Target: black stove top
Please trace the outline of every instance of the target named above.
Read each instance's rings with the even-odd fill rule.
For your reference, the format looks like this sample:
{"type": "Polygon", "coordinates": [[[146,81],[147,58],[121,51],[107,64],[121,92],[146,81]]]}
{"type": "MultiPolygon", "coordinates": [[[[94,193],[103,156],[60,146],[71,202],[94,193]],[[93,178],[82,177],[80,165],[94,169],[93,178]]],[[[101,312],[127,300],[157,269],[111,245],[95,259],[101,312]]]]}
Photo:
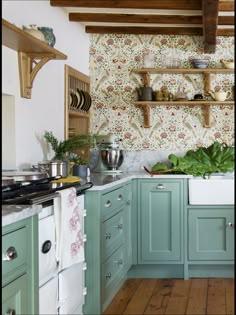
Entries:
{"type": "Polygon", "coordinates": [[[66,183],[53,182],[51,181],[60,178],[60,177],[49,177],[37,180],[18,182],[17,183],[5,186],[2,186],[2,204],[29,204],[40,203],[40,198],[56,192],[60,190],[72,187],[76,188],[77,195],[81,194],[84,191],[92,187],[94,183],[90,182],[86,182],[66,183]]]}

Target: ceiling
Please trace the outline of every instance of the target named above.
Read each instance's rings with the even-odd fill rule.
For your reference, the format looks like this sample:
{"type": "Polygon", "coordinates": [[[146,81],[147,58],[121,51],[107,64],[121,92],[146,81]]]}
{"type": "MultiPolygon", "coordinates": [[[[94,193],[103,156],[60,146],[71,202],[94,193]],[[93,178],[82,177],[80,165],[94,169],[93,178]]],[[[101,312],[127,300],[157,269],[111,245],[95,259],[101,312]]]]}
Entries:
{"type": "Polygon", "coordinates": [[[86,33],[148,34],[188,35],[198,35],[203,36],[204,48],[204,53],[214,53],[216,49],[216,36],[234,36],[234,0],[92,0],[50,0],[51,6],[64,8],[68,13],[68,21],[80,23],[84,25],[86,33]]]}

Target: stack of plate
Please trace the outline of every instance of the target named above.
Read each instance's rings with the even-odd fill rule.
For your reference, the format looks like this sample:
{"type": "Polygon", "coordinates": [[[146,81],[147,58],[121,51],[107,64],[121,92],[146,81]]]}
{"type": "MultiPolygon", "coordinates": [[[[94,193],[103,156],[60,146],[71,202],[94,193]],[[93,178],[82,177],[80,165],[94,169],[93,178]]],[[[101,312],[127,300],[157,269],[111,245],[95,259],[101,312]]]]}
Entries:
{"type": "Polygon", "coordinates": [[[194,68],[198,68],[203,69],[208,67],[209,61],[210,60],[204,59],[192,59],[191,61],[192,65],[194,68]]]}
{"type": "Polygon", "coordinates": [[[71,110],[82,111],[88,112],[91,106],[92,101],[91,98],[90,94],[88,92],[81,90],[77,88],[76,90],[71,90],[70,93],[70,108],[71,110]]]}

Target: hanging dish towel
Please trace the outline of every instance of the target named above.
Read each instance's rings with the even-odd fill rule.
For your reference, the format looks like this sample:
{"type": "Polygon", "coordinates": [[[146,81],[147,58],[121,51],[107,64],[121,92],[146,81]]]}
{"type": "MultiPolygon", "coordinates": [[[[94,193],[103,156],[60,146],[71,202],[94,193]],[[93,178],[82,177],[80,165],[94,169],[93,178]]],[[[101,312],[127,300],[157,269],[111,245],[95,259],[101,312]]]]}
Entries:
{"type": "Polygon", "coordinates": [[[58,192],[61,198],[57,198],[54,205],[55,211],[56,235],[56,245],[57,243],[56,251],[57,259],[59,262],[59,271],[69,267],[74,264],[84,261],[84,251],[83,228],[83,207],[77,202],[76,191],[77,190],[73,187],[59,191],[58,192]]]}

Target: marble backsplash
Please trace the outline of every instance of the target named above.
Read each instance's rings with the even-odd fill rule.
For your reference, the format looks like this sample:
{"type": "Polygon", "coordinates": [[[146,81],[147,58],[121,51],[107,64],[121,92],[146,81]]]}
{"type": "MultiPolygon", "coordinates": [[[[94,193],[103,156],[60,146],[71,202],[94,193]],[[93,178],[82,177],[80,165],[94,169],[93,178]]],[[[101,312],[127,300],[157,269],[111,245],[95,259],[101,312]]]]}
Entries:
{"type": "MultiPolygon", "coordinates": [[[[119,170],[130,172],[139,172],[142,168],[144,166],[150,169],[155,163],[160,162],[167,162],[169,154],[173,153],[174,154],[178,156],[184,156],[186,152],[182,151],[167,151],[169,150],[151,151],[146,150],[138,151],[127,151],[123,150],[124,156],[124,160],[122,164],[119,168],[119,170]]],[[[91,151],[90,168],[92,172],[94,168],[95,168],[97,164],[99,151],[95,149],[91,151]]]]}

